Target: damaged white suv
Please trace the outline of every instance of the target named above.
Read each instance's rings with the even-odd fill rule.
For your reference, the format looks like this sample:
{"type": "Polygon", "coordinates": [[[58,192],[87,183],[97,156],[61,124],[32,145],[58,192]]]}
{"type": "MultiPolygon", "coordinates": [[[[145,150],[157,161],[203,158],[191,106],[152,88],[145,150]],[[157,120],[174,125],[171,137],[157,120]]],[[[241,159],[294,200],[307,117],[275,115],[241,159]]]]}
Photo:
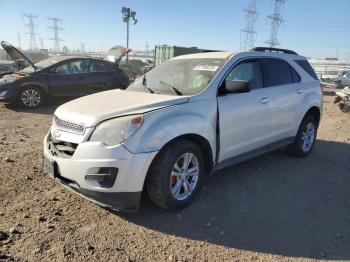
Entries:
{"type": "Polygon", "coordinates": [[[219,52],[194,54],[177,57],[162,64],[138,79],[126,90],[113,90],[83,97],[60,106],[55,112],[52,126],[44,141],[44,153],[43,164],[46,171],[59,182],[97,204],[117,210],[134,211],[138,209],[142,191],[145,190],[155,205],[170,210],[182,208],[193,199],[206,175],[227,166],[286,145],[295,156],[304,157],[310,153],[315,143],[317,131],[322,112],[322,90],[317,76],[305,58],[289,50],[262,48],[256,48],[248,52],[237,53],[219,52]]]}

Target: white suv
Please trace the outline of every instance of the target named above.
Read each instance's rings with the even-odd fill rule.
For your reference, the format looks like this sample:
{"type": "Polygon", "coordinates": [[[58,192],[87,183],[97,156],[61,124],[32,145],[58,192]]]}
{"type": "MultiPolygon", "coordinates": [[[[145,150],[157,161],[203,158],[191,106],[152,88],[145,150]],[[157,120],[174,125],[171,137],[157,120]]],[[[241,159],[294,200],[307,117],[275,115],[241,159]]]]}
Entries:
{"type": "Polygon", "coordinates": [[[262,48],[256,48],[248,52],[237,53],[219,52],[194,54],[176,57],[155,68],[129,86],[128,90],[112,90],[83,97],[64,104],[55,111],[52,127],[44,140],[44,155],[43,162],[45,170],[64,185],[97,204],[117,210],[137,211],[142,193],[144,189],[156,206],[171,210],[182,208],[192,200],[205,177],[217,170],[283,146],[288,146],[289,151],[300,158],[310,154],[316,139],[316,135],[322,112],[322,92],[319,80],[306,59],[289,50],[262,48]]]}

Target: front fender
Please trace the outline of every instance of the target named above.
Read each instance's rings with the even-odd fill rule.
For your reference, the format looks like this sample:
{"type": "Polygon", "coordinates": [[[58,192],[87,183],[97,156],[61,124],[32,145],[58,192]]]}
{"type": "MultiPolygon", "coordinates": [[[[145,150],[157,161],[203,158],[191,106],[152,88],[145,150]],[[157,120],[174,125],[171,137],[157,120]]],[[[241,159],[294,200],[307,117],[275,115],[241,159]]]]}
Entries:
{"type": "Polygon", "coordinates": [[[207,140],[211,146],[212,152],[215,152],[216,144],[216,104],[214,99],[212,102],[201,104],[201,102],[185,104],[166,108],[146,114],[144,120],[144,125],[128,140],[123,144],[127,149],[134,153],[141,153],[159,151],[166,144],[170,141],[180,136],[185,135],[192,134],[200,136],[207,140]]]}
{"type": "Polygon", "coordinates": [[[21,84],[20,83],[20,88],[23,88],[29,86],[35,86],[41,88],[41,89],[44,93],[46,96],[48,93],[48,89],[47,85],[44,84],[39,82],[33,81],[29,81],[27,82],[27,81],[25,82],[21,84]]]}

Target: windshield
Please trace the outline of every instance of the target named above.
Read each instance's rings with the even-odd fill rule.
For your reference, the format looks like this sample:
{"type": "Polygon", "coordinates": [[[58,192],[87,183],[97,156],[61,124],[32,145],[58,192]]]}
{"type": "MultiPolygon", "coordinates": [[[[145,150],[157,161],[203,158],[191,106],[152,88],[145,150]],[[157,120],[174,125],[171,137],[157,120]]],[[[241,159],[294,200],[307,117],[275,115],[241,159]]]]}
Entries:
{"type": "Polygon", "coordinates": [[[178,95],[193,95],[203,91],[208,84],[219,69],[221,68],[225,61],[225,59],[202,58],[195,58],[193,59],[180,59],[170,60],[164,63],[150,71],[145,75],[135,80],[135,82],[128,87],[128,91],[148,92],[152,93],[178,95]]]}

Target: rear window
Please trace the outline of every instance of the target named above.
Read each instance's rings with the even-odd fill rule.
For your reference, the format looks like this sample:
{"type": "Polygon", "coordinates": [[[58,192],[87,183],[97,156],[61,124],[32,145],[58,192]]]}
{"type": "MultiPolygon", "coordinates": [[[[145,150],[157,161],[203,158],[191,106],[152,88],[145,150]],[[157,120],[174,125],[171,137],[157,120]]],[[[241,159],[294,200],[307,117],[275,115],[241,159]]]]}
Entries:
{"type": "Polygon", "coordinates": [[[299,76],[295,71],[288,63],[284,61],[279,59],[268,58],[266,59],[262,59],[263,70],[264,78],[264,83],[265,87],[269,87],[273,86],[284,85],[293,83],[301,81],[299,76]]]}
{"type": "Polygon", "coordinates": [[[307,72],[310,76],[316,80],[319,80],[318,77],[313,69],[307,60],[295,60],[295,62],[307,72]]]}

